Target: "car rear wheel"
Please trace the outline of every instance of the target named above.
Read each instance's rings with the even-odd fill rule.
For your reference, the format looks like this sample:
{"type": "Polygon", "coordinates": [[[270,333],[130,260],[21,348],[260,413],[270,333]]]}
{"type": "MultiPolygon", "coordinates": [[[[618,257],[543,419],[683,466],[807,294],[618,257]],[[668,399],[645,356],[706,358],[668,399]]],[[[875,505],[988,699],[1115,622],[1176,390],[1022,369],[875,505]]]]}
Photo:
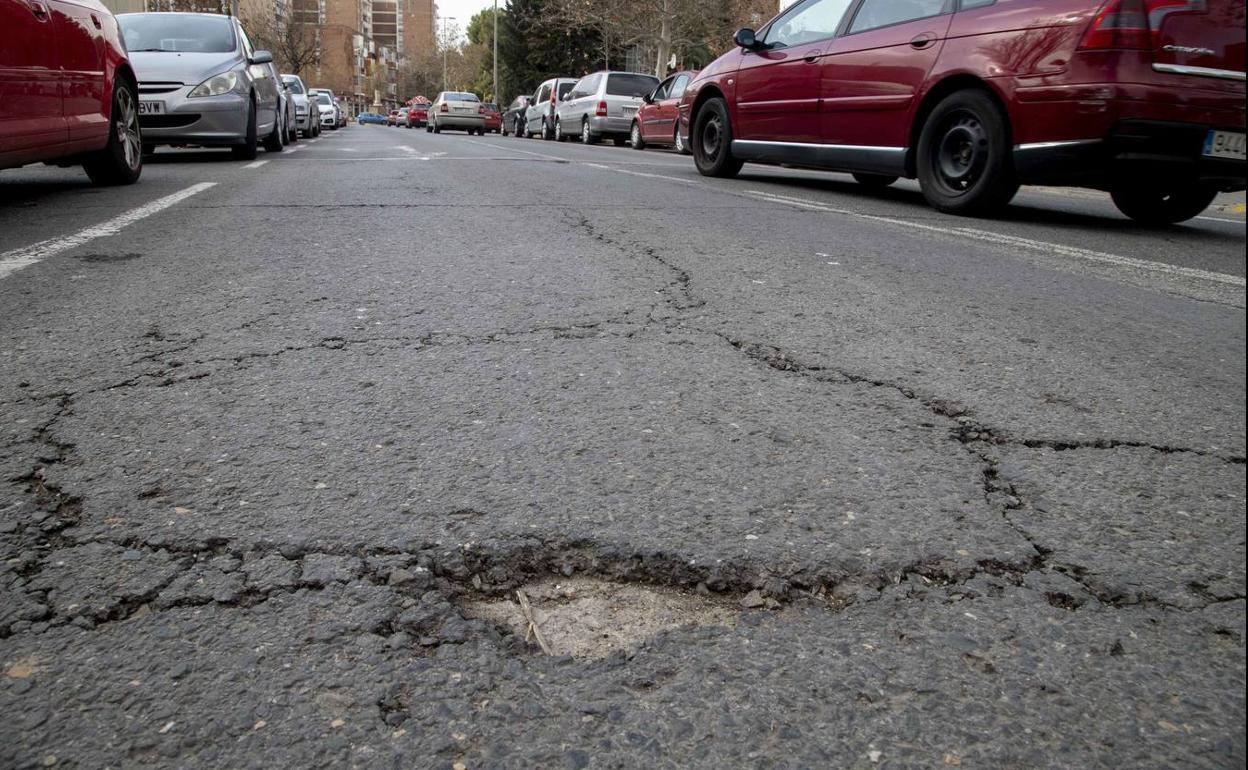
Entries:
{"type": "Polygon", "coordinates": [[[597,139],[593,135],[587,120],[583,120],[582,124],[580,138],[583,145],[592,145],[597,143],[597,139]]]}
{"type": "Polygon", "coordinates": [[[638,150],[644,150],[646,145],[642,133],[639,122],[634,122],[631,127],[630,134],[630,143],[633,149],[638,150]]]}
{"type": "Polygon", "coordinates": [[[231,151],[235,159],[244,160],[254,160],[258,155],[257,140],[257,117],[254,96],[249,103],[246,132],[242,144],[232,147],[231,151]]]}
{"type": "Polygon", "coordinates": [[[952,94],[939,103],[929,116],[921,132],[918,150],[918,175],[922,191],[929,204],[941,211],[952,214],[978,216],[993,214],[1008,205],[1019,188],[1012,161],[1012,151],[1006,119],[992,97],[983,91],[966,90],[952,94]]]}
{"type": "Polygon", "coordinates": [[[1192,182],[1174,184],[1166,188],[1148,184],[1124,184],[1111,189],[1111,196],[1118,209],[1127,216],[1144,224],[1174,224],[1188,220],[1200,214],[1211,204],[1217,194],[1217,190],[1210,186],[1192,182]]]}
{"type": "Polygon", "coordinates": [[[436,134],[440,134],[442,130],[440,126],[434,121],[432,131],[436,134]]]}
{"type": "Polygon", "coordinates": [[[732,131],[726,103],[722,98],[715,97],[708,100],[697,114],[694,131],[691,137],[695,162],[700,173],[706,176],[727,178],[736,176],[744,165],[743,161],[733,156],[731,151],[732,131]]]}
{"type": "Polygon", "coordinates": [[[899,178],[898,176],[864,173],[854,173],[852,176],[859,184],[869,189],[876,190],[884,189],[896,182],[899,178]]]}
{"type": "Polygon", "coordinates": [[[84,169],[93,183],[101,185],[122,185],[135,183],[141,175],[143,148],[138,117],[138,100],[134,87],[119,75],[115,82],[108,140],[104,148],[88,156],[84,163],[84,169]]]}

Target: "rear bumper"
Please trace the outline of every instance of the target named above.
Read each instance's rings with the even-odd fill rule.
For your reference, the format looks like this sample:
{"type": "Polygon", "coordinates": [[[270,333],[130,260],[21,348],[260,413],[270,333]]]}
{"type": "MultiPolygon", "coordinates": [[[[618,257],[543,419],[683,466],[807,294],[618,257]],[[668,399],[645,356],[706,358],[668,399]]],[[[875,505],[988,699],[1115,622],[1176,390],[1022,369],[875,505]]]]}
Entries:
{"type": "Polygon", "coordinates": [[[604,117],[594,116],[588,118],[591,133],[597,136],[611,135],[628,136],[631,132],[632,121],[634,116],[618,117],[604,117]]]}
{"type": "Polygon", "coordinates": [[[485,124],[484,116],[475,115],[438,114],[433,120],[436,126],[443,128],[453,128],[474,129],[483,128],[485,124]]]}
{"type": "Polygon", "coordinates": [[[1224,191],[1244,190],[1248,164],[1238,160],[1203,157],[1202,151],[1208,130],[1215,128],[1243,132],[1243,127],[1182,122],[1131,119],[1116,122],[1103,137],[1086,139],[1020,144],[1014,150],[1015,167],[1022,182],[1034,184],[1076,185],[1105,188],[1135,180],[1154,182],[1160,179],[1182,182],[1198,181],[1208,183],[1224,191]]]}

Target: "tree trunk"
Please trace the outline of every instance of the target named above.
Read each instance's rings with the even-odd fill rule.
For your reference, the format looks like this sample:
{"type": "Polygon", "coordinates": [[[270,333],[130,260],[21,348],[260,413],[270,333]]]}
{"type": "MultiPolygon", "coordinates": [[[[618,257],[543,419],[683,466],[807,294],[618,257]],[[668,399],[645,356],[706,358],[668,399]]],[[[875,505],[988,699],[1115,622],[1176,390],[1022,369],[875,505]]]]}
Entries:
{"type": "Polygon", "coordinates": [[[654,74],[662,80],[666,76],[672,49],[673,27],[673,15],[672,0],[663,0],[662,4],[660,33],[657,45],[656,64],[654,74]]]}

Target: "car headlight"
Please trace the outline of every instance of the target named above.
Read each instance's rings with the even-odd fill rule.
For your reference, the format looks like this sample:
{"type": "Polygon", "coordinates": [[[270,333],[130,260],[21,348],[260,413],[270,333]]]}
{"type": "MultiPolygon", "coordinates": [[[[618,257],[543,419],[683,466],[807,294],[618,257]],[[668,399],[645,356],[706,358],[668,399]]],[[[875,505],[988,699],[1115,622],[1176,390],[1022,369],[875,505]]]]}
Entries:
{"type": "Polygon", "coordinates": [[[234,70],[214,76],[203,82],[190,91],[189,97],[217,96],[227,94],[237,89],[239,84],[239,78],[234,70]]]}

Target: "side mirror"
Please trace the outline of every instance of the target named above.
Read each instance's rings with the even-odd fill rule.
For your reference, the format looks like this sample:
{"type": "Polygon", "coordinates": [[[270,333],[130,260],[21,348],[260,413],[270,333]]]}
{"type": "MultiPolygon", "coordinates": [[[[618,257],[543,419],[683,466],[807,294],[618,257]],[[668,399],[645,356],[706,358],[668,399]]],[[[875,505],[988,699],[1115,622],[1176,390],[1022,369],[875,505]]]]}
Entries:
{"type": "Polygon", "coordinates": [[[654,104],[654,91],[646,94],[641,97],[644,103],[649,104],[654,104]]]}
{"type": "Polygon", "coordinates": [[[734,38],[734,43],[738,46],[747,50],[758,50],[761,46],[756,37],[755,31],[750,28],[742,28],[735,33],[734,38]]]}
{"type": "Polygon", "coordinates": [[[273,62],[273,56],[269,50],[256,50],[251,58],[250,63],[253,64],[264,64],[273,62]]]}

